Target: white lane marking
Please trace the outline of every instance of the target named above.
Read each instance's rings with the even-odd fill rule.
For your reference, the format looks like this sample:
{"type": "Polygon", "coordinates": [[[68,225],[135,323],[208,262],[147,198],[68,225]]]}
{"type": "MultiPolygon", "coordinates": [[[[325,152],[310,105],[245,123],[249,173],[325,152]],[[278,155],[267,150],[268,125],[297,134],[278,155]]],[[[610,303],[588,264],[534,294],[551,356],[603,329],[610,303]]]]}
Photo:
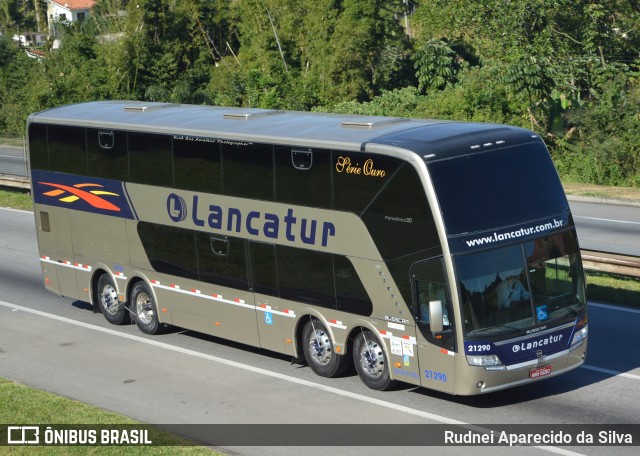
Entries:
{"type": "MultiPolygon", "coordinates": [[[[214,362],[285,381],[356,400],[378,406],[441,423],[461,426],[466,428],[489,433],[489,429],[463,422],[420,410],[373,398],[360,394],[351,392],[293,377],[218,357],[156,341],[139,336],[128,334],[59,316],[22,306],[0,301],[0,305],[9,308],[13,311],[21,311],[58,321],[142,343],[214,362]]],[[[552,446],[531,446],[535,448],[548,452],[567,456],[584,456],[583,454],[552,446]]]]}
{"type": "Polygon", "coordinates": [[[0,207],[0,209],[12,212],[16,212],[25,214],[29,214],[33,215],[33,212],[31,211],[16,209],[4,207],[0,207]]]}
{"type": "Polygon", "coordinates": [[[601,218],[594,217],[578,216],[574,216],[574,219],[586,219],[591,220],[602,221],[618,223],[629,224],[640,225],[640,222],[637,222],[620,220],[601,218]]]}
{"type": "Polygon", "coordinates": [[[625,307],[602,304],[590,302],[588,305],[591,307],[595,307],[604,308],[604,309],[618,311],[631,313],[640,314],[640,309],[637,309],[625,307]]]}
{"type": "Polygon", "coordinates": [[[612,370],[589,365],[582,365],[581,367],[586,369],[595,371],[607,374],[614,376],[619,376],[635,380],[640,380],[640,376],[638,375],[631,374],[612,370]]]}

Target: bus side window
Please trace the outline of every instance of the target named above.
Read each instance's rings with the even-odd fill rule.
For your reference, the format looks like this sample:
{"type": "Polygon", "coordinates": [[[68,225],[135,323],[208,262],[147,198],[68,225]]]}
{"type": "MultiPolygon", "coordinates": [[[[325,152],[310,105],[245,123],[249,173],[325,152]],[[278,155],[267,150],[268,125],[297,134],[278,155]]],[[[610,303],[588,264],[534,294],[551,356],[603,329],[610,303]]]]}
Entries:
{"type": "Polygon", "coordinates": [[[275,185],[277,202],[330,209],[332,205],[331,173],[330,164],[331,157],[329,151],[320,149],[306,149],[281,146],[275,146],[275,185]]]}
{"type": "Polygon", "coordinates": [[[92,176],[125,181],[129,179],[128,167],[127,134],[121,131],[91,129],[87,128],[87,137],[88,173],[92,176]]]}
{"type": "Polygon", "coordinates": [[[29,147],[31,168],[41,170],[49,170],[48,144],[47,139],[47,125],[33,123],[29,125],[29,147]]]}
{"type": "Polygon", "coordinates": [[[202,232],[195,232],[198,267],[199,276],[201,281],[205,282],[243,290],[249,290],[246,257],[246,241],[240,238],[230,237],[221,237],[202,232]]]}
{"type": "Polygon", "coordinates": [[[86,174],[87,170],[86,145],[85,128],[51,125],[48,128],[49,154],[49,161],[52,171],[80,175],[86,174]]]}
{"type": "Polygon", "coordinates": [[[141,133],[128,133],[129,171],[129,175],[131,182],[135,183],[168,187],[173,187],[172,139],[169,135],[141,133]]]}
{"type": "Polygon", "coordinates": [[[435,259],[425,261],[413,266],[412,271],[413,293],[413,301],[412,312],[418,327],[427,340],[443,348],[453,349],[454,338],[451,331],[452,327],[450,320],[451,313],[450,301],[444,269],[443,261],[440,257],[435,259]],[[429,319],[430,311],[429,306],[438,301],[442,304],[443,326],[443,333],[432,333],[429,319]]]}

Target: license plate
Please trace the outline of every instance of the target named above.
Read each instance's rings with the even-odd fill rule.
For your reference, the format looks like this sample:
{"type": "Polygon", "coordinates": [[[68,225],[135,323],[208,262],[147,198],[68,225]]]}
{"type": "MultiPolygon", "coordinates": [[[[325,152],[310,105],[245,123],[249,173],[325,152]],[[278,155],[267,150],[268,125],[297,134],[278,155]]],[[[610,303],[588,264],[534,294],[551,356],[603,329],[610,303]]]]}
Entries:
{"type": "Polygon", "coordinates": [[[537,379],[548,375],[552,372],[551,366],[546,366],[544,367],[536,368],[530,370],[530,378],[533,379],[537,379]]]}

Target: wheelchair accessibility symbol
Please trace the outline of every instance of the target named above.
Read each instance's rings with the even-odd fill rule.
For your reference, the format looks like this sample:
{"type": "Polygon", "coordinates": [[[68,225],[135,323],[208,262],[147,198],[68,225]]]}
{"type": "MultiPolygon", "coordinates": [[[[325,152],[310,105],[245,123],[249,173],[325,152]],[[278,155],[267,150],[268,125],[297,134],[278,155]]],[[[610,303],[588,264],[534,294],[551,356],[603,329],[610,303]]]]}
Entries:
{"type": "Polygon", "coordinates": [[[546,320],[548,317],[547,309],[546,305],[544,305],[536,308],[536,309],[538,320],[546,320]]]}
{"type": "Polygon", "coordinates": [[[273,325],[273,314],[270,312],[265,312],[265,324],[269,325],[273,325]]]}

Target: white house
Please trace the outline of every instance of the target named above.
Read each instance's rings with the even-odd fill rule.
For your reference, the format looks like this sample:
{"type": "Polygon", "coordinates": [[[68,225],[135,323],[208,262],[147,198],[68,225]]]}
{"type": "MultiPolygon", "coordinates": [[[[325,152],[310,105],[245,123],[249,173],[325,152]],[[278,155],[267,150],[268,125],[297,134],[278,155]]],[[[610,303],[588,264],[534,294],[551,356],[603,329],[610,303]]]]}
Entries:
{"type": "Polygon", "coordinates": [[[12,38],[14,42],[18,42],[23,47],[36,47],[43,46],[46,38],[44,33],[36,32],[23,32],[19,34],[14,34],[12,38]]]}
{"type": "Polygon", "coordinates": [[[55,37],[57,34],[56,25],[59,23],[70,23],[82,21],[90,15],[92,9],[96,4],[95,0],[48,0],[47,13],[50,35],[55,37]]]}

